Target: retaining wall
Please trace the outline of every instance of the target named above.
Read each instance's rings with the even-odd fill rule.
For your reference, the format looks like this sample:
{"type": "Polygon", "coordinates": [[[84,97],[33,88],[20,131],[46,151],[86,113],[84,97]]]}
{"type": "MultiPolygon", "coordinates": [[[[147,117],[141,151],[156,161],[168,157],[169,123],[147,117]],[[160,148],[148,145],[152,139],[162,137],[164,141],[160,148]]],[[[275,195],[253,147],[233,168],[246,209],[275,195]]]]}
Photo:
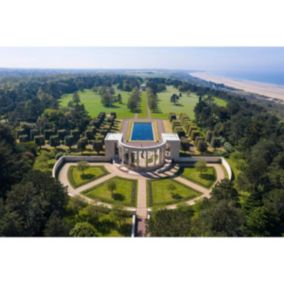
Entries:
{"type": "Polygon", "coordinates": [[[193,156],[189,157],[180,157],[177,161],[177,162],[182,163],[195,163],[195,162],[203,160],[204,161],[207,163],[221,163],[227,172],[228,178],[230,181],[232,178],[232,171],[230,166],[226,159],[224,157],[212,156],[193,156]]]}
{"type": "Polygon", "coordinates": [[[53,168],[52,172],[52,176],[56,179],[60,170],[64,164],[69,162],[69,163],[73,162],[86,161],[91,163],[94,162],[109,162],[112,160],[108,157],[104,156],[63,156],[57,160],[53,168]]]}

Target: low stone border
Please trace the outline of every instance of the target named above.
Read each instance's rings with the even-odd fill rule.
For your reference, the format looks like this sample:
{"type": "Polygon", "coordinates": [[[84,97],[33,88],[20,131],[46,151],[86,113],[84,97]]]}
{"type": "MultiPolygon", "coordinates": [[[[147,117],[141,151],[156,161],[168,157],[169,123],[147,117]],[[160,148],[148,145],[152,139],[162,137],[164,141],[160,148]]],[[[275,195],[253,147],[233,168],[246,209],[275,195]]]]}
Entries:
{"type": "Polygon", "coordinates": [[[193,156],[189,157],[180,157],[178,161],[176,162],[181,163],[194,163],[198,161],[204,161],[207,163],[221,163],[225,169],[227,173],[229,181],[230,180],[232,180],[232,176],[233,176],[231,168],[229,164],[225,158],[224,157],[216,156],[193,156]]]}
{"type": "Polygon", "coordinates": [[[62,157],[58,159],[54,165],[52,172],[52,177],[57,178],[60,171],[62,167],[65,163],[69,163],[82,161],[86,161],[91,163],[94,162],[109,162],[111,161],[108,157],[104,156],[62,156],[62,157]]]}

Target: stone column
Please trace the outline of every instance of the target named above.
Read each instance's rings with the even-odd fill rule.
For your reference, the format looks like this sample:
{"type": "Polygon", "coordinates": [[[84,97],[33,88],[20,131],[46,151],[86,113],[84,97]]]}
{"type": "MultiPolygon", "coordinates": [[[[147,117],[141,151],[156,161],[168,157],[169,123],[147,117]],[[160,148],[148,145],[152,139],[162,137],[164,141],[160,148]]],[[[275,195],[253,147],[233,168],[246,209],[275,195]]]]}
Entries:
{"type": "Polygon", "coordinates": [[[138,149],[136,152],[136,158],[137,162],[135,163],[137,163],[137,167],[139,167],[140,162],[139,158],[140,160],[140,152],[138,149]]]}
{"type": "Polygon", "coordinates": [[[163,163],[162,162],[162,147],[160,147],[159,150],[159,164],[163,163]]]}
{"type": "Polygon", "coordinates": [[[146,155],[144,156],[145,160],[146,168],[148,167],[148,150],[146,150],[146,155]]]}
{"type": "Polygon", "coordinates": [[[123,165],[124,163],[125,156],[124,152],[124,148],[122,145],[120,148],[120,158],[123,165]]]}
{"type": "Polygon", "coordinates": [[[154,166],[156,166],[156,161],[157,149],[155,149],[154,152],[154,166]]]}
{"type": "Polygon", "coordinates": [[[128,150],[128,164],[131,165],[131,160],[132,156],[131,158],[131,152],[129,148],[128,150]]]}

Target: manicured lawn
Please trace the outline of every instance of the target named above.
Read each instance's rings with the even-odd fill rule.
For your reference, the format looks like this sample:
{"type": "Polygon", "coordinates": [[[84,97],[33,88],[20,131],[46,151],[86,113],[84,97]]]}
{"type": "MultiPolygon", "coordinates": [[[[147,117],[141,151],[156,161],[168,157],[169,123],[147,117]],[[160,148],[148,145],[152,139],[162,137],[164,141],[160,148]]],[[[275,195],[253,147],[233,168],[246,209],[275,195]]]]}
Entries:
{"type": "Polygon", "coordinates": [[[187,93],[182,93],[182,97],[180,98],[178,103],[176,105],[170,102],[170,98],[174,93],[179,94],[178,90],[172,86],[168,86],[166,91],[159,93],[158,94],[158,98],[159,100],[158,105],[159,113],[153,113],[153,111],[151,115],[153,119],[154,118],[167,119],[170,112],[174,112],[178,114],[182,112],[187,114],[191,119],[195,118],[194,110],[195,106],[198,102],[198,96],[194,93],[190,93],[188,96],[187,93]]]}
{"type": "Polygon", "coordinates": [[[76,188],[82,185],[86,184],[103,176],[109,173],[103,166],[89,166],[83,173],[79,170],[78,166],[71,166],[68,171],[68,177],[69,181],[74,188],[76,188]]]}
{"type": "Polygon", "coordinates": [[[147,94],[146,92],[142,92],[141,94],[140,111],[138,114],[138,118],[147,118],[148,113],[147,111],[147,107],[148,103],[147,94]]]}
{"type": "Polygon", "coordinates": [[[227,101],[221,98],[217,97],[214,96],[213,98],[213,102],[217,105],[221,107],[227,107],[227,103],[228,105],[227,101]]]}
{"type": "Polygon", "coordinates": [[[115,178],[110,179],[103,183],[82,193],[89,198],[100,200],[107,203],[112,203],[114,204],[135,207],[136,205],[137,185],[137,181],[118,177],[113,177],[115,178]],[[115,183],[116,188],[112,193],[109,189],[109,183],[115,183]]]}
{"type": "Polygon", "coordinates": [[[200,195],[200,193],[174,180],[170,179],[161,179],[157,180],[151,180],[147,181],[147,203],[149,207],[167,205],[182,202],[196,197],[200,195]]]}
{"type": "MultiPolygon", "coordinates": [[[[225,100],[221,98],[214,96],[212,96],[213,102],[217,105],[221,107],[227,107],[228,102],[225,100]]],[[[205,97],[208,98],[208,95],[205,97]]]]}
{"type": "Polygon", "coordinates": [[[190,180],[207,188],[209,188],[212,186],[216,179],[216,173],[214,168],[212,167],[207,167],[205,171],[201,174],[200,173],[194,166],[190,167],[187,167],[183,168],[183,177],[184,177],[190,180]]]}
{"type": "MultiPolygon", "coordinates": [[[[128,92],[117,90],[115,87],[116,94],[120,93],[122,97],[122,104],[116,103],[114,103],[113,107],[106,107],[102,105],[100,96],[96,92],[92,90],[88,90],[80,91],[79,94],[81,102],[84,104],[86,109],[91,117],[96,117],[100,112],[104,112],[108,113],[112,112],[116,112],[119,119],[127,118],[131,118],[135,115],[128,109],[127,104],[129,94],[128,92]]],[[[60,106],[65,107],[68,105],[69,101],[73,100],[72,99],[72,94],[64,94],[60,100],[59,99],[60,106]]]]}

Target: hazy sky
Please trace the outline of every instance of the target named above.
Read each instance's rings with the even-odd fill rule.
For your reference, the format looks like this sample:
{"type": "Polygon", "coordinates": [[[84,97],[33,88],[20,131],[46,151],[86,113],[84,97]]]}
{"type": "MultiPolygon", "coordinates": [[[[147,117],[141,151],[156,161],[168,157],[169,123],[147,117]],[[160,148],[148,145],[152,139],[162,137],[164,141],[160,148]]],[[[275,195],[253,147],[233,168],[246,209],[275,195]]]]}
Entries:
{"type": "Polygon", "coordinates": [[[39,68],[105,68],[109,69],[116,68],[151,68],[182,69],[213,71],[227,71],[268,69],[271,70],[280,69],[284,70],[284,48],[186,48],[188,47],[164,48],[160,47],[154,48],[113,47],[99,48],[71,48],[67,47],[41,48],[18,47],[8,48],[0,47],[0,67],[39,68]]]}

